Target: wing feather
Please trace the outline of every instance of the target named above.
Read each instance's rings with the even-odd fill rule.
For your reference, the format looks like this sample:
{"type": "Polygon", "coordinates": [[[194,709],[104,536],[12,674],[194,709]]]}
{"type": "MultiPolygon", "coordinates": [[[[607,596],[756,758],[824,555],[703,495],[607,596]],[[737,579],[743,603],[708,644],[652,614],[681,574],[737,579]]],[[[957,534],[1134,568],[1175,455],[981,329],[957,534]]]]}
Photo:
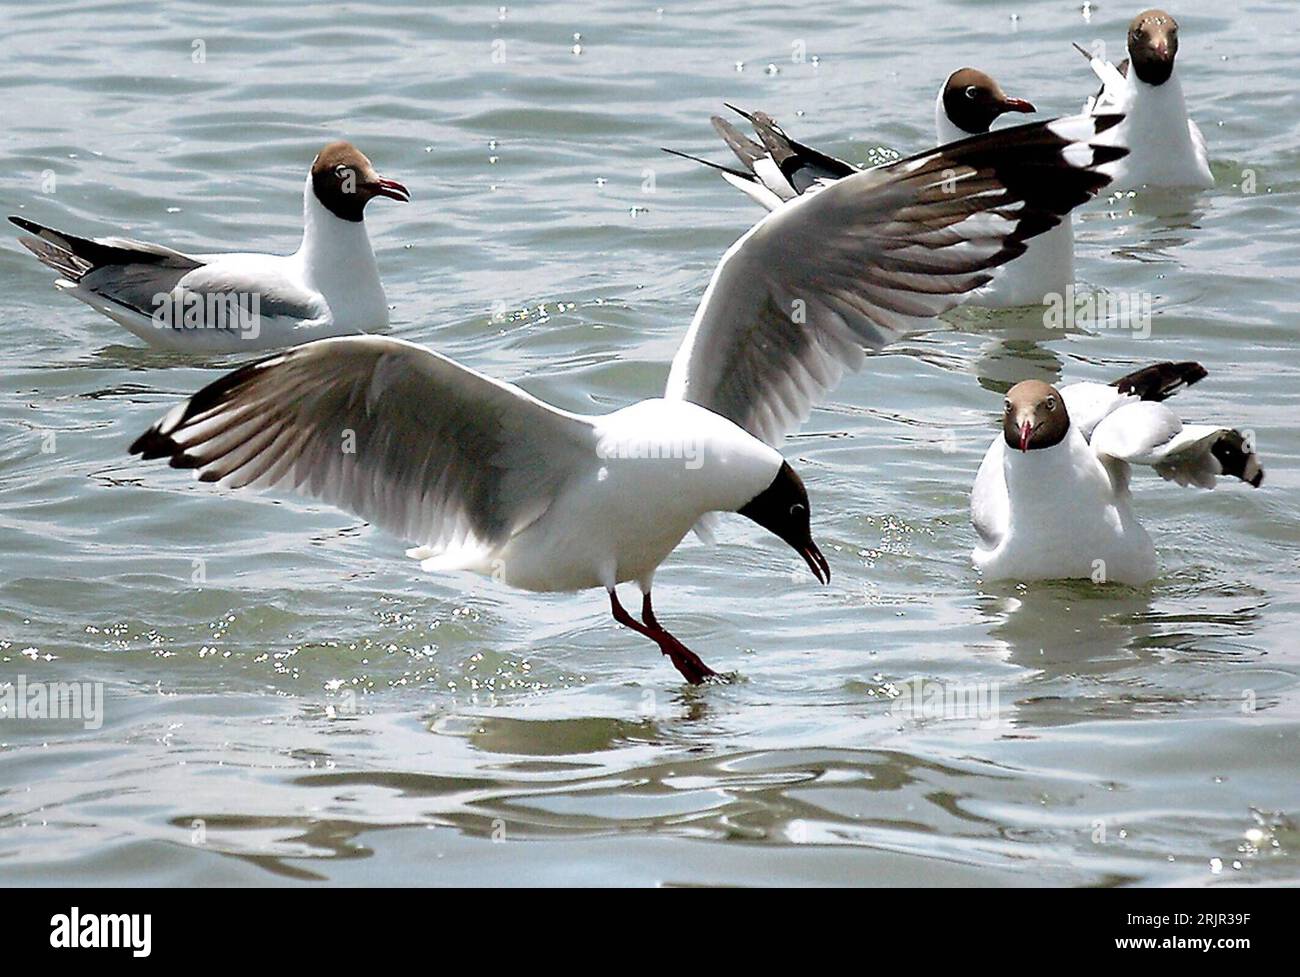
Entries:
{"type": "Polygon", "coordinates": [[[1213,489],[1218,475],[1234,476],[1256,487],[1263,482],[1263,469],[1244,435],[1233,429],[1208,425],[1184,425],[1175,413],[1160,402],[1143,400],[1129,402],[1109,413],[1094,429],[1090,442],[1092,448],[1111,471],[1127,484],[1127,466],[1136,464],[1152,467],[1162,478],[1184,485],[1213,489]]]}
{"type": "Polygon", "coordinates": [[[384,337],[352,336],[309,343],[226,374],[171,411],[131,445],[130,452],[148,458],[168,458],[173,467],[194,469],[197,478],[226,486],[288,489],[346,509],[416,544],[429,556],[454,557],[458,551],[488,554],[542,514],[577,468],[594,457],[594,435],[589,420],[551,408],[514,386],[480,375],[420,346],[384,337]]]}
{"type": "MultiPolygon", "coordinates": [[[[722,257],[673,364],[665,396],[686,399],[720,413],[771,445],[800,423],[845,371],[860,368],[864,348],[875,349],[959,303],[961,295],[990,281],[990,270],[1024,252],[1026,239],[1051,228],[1108,181],[1094,168],[1124,155],[1123,148],[1093,146],[1090,140],[1116,123],[1119,116],[1070,118],[1000,130],[969,138],[889,165],[856,173],[783,204],[743,235],[722,257]]],[[[768,130],[769,141],[782,134],[768,130]]]]}

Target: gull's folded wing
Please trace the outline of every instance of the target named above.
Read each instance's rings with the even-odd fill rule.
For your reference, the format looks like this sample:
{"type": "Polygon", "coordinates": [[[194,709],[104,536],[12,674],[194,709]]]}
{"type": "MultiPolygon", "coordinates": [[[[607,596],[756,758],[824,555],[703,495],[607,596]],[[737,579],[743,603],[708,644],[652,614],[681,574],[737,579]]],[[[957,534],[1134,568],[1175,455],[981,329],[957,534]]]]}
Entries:
{"type": "Polygon", "coordinates": [[[159,313],[158,295],[199,296],[205,300],[190,307],[191,321],[160,320],[177,329],[219,328],[220,322],[208,322],[208,310],[294,322],[314,320],[329,311],[321,296],[304,288],[271,268],[257,268],[235,256],[201,256],[185,254],[161,245],[118,237],[91,239],[77,236],[13,215],[8,220],[31,235],[18,240],[46,266],[59,273],[61,282],[77,286],[76,294],[107,312],[114,306],[149,319],[159,313]],[[210,297],[223,299],[219,307],[206,300],[210,297]]]}

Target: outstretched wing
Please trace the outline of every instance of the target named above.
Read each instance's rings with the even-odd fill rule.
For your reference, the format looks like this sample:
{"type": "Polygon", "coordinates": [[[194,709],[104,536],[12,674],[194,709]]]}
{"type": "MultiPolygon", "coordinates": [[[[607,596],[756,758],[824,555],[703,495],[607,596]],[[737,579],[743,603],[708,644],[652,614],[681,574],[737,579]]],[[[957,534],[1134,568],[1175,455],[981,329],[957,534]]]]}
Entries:
{"type": "Polygon", "coordinates": [[[541,516],[576,468],[594,456],[594,435],[587,419],[553,409],[512,385],[490,379],[422,347],[387,337],[353,336],[312,342],[226,374],[168,413],[130,446],[130,451],[147,459],[168,458],[173,467],[194,469],[197,478],[226,486],[289,489],[346,509],[427,550],[421,556],[441,556],[440,566],[478,566],[494,549],[541,516]]]}
{"type": "Polygon", "coordinates": [[[1058,224],[1063,216],[1109,181],[1093,168],[1127,153],[1123,148],[1093,146],[1090,141],[1120,118],[1080,116],[989,132],[839,180],[816,193],[797,197],[764,218],[729,249],[719,264],[672,366],[665,396],[689,400],[723,415],[771,445],[806,418],[813,403],[864,360],[863,347],[874,349],[960,303],[962,295],[990,281],[993,268],[1025,252],[1025,240],[1058,224]]]}
{"type": "Polygon", "coordinates": [[[1184,425],[1179,417],[1163,404],[1152,401],[1134,401],[1113,411],[1095,427],[1090,442],[1092,448],[1111,472],[1117,484],[1127,485],[1129,464],[1152,466],[1161,477],[1184,486],[1193,485],[1212,490],[1219,475],[1233,476],[1257,488],[1263,481],[1263,470],[1246,436],[1234,429],[1204,425],[1184,425]]]}
{"type": "Polygon", "coordinates": [[[1198,382],[1208,374],[1205,368],[1194,361],[1173,362],[1167,361],[1149,365],[1125,375],[1108,384],[1084,381],[1064,386],[1060,390],[1072,425],[1082,433],[1085,439],[1090,438],[1095,427],[1110,413],[1127,404],[1145,400],[1159,402],[1171,397],[1185,387],[1198,382]]]}

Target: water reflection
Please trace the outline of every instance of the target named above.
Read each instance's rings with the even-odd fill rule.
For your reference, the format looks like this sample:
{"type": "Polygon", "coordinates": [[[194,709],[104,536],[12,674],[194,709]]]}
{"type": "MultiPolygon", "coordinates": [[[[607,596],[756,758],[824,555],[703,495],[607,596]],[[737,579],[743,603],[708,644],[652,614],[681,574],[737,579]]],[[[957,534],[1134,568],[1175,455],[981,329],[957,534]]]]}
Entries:
{"type": "Polygon", "coordinates": [[[1031,584],[986,583],[980,611],[999,650],[1006,661],[1042,672],[1047,677],[1083,669],[1092,670],[1128,666],[1135,650],[1152,630],[1143,615],[1151,610],[1151,590],[1093,584],[1087,581],[1052,581],[1031,584]]]}
{"type": "Polygon", "coordinates": [[[1060,338],[1060,334],[1033,336],[1022,332],[1018,334],[1003,333],[997,336],[984,346],[974,366],[980,386],[1000,396],[1018,382],[1034,379],[1056,384],[1061,378],[1064,366],[1060,357],[1053,349],[1041,344],[1051,338],[1060,338]]]}
{"type": "Polygon", "coordinates": [[[1005,661],[1033,671],[1017,697],[1011,723],[1040,729],[1098,720],[1129,720],[1157,713],[1179,714],[1196,706],[1224,716],[1242,715],[1241,703],[1248,700],[1250,713],[1278,683],[1250,664],[1264,653],[1251,645],[1262,624],[1268,597],[1256,591],[1219,593],[1164,580],[1144,589],[1096,584],[1086,581],[1052,581],[1029,584],[995,583],[984,585],[979,610],[990,640],[988,647],[1005,661]],[[1236,658],[1241,667],[1225,672],[1224,665],[1236,658]]]}
{"type": "MultiPolygon", "coordinates": [[[[1200,229],[1207,211],[1208,191],[1192,191],[1163,188],[1118,192],[1107,197],[1102,205],[1110,222],[1110,230],[1118,244],[1112,252],[1117,256],[1143,262],[1172,262],[1176,260],[1174,252],[1191,242],[1200,229]]],[[[1092,219],[1100,219],[1102,215],[1095,212],[1092,219]]]]}

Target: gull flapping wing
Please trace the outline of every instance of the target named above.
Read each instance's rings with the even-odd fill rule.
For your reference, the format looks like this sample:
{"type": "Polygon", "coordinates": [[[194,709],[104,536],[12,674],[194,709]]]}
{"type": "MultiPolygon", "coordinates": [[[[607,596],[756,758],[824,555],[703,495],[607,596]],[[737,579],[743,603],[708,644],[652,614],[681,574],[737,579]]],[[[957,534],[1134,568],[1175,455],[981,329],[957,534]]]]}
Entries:
{"type": "Polygon", "coordinates": [[[1096,426],[1111,413],[1128,404],[1140,401],[1164,401],[1186,387],[1199,382],[1207,376],[1206,368],[1194,361],[1162,361],[1141,368],[1127,374],[1108,384],[1089,381],[1076,382],[1060,388],[1060,394],[1065,403],[1071,423],[1086,439],[1090,439],[1096,426]]]}
{"type": "Polygon", "coordinates": [[[552,408],[512,385],[493,380],[422,347],[388,337],[356,336],[319,340],[241,368],[213,382],[166,415],[131,445],[130,451],[147,459],[168,457],[173,467],[194,469],[197,478],[229,487],[286,488],[346,509],[419,546],[421,557],[441,556],[444,566],[481,566],[496,548],[543,515],[565,482],[594,450],[595,438],[588,420],[552,408]]]}
{"type": "Polygon", "coordinates": [[[1194,361],[1162,361],[1137,369],[1108,384],[1082,381],[1059,389],[1073,427],[1079,430],[1108,470],[1116,487],[1127,487],[1130,464],[1148,465],[1164,478],[1184,486],[1214,488],[1219,475],[1234,476],[1258,488],[1264,476],[1250,438],[1231,428],[1203,425],[1187,425],[1162,402],[1189,386],[1198,383],[1208,375],[1205,367],[1194,361]]]}
{"type": "Polygon", "coordinates": [[[1106,416],[1093,430],[1090,445],[1118,483],[1127,484],[1129,464],[1150,466],[1165,479],[1182,485],[1213,489],[1219,475],[1234,476],[1257,488],[1263,481],[1263,470],[1247,436],[1233,429],[1208,425],[1185,425],[1177,415],[1162,403],[1151,401],[1136,401],[1124,405],[1106,416]]]}
{"type": "Polygon", "coordinates": [[[875,349],[960,303],[962,295],[992,280],[989,270],[1024,253],[1025,240],[1050,228],[1109,181],[1093,168],[1126,155],[1123,148],[1091,145],[1088,141],[1122,119],[1119,115],[1064,118],[982,134],[839,180],[814,194],[797,197],[765,217],[730,248],[719,263],[670,372],[665,397],[686,399],[719,413],[773,446],[807,417],[812,407],[844,374],[864,363],[863,347],[875,349]]]}

